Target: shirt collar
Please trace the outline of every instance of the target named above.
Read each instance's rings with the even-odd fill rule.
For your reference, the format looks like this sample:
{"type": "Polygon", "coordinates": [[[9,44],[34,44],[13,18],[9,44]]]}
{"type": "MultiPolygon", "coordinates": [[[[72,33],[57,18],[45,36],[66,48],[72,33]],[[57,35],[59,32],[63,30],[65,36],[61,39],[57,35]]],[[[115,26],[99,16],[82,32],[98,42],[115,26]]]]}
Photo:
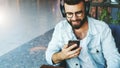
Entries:
{"type": "Polygon", "coordinates": [[[88,30],[90,35],[94,35],[93,36],[99,33],[99,31],[98,31],[94,22],[95,22],[93,18],[89,17],[88,18],[88,22],[89,30],[88,30]]]}
{"type": "MultiPolygon", "coordinates": [[[[88,32],[88,36],[94,36],[98,34],[99,32],[96,27],[97,27],[95,23],[93,22],[97,22],[93,19],[94,18],[88,17],[88,26],[89,28],[88,32]]],[[[68,23],[64,23],[66,24],[67,32],[72,33],[72,38],[74,35],[74,33],[71,26],[67,21],[67,20],[64,21],[68,23]]],[[[75,37],[74,38],[75,40],[75,37]]]]}

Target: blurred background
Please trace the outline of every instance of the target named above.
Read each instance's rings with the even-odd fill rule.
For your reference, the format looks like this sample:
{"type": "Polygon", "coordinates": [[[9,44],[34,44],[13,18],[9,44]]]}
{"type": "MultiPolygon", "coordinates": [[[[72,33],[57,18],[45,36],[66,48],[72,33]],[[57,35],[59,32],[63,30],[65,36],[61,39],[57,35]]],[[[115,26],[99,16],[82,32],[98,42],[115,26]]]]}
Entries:
{"type": "MultiPolygon", "coordinates": [[[[48,43],[51,38],[54,26],[61,20],[64,19],[61,15],[61,13],[59,7],[59,0],[0,0],[0,68],[38,68],[43,64],[47,64],[44,57],[45,57],[44,54],[48,43]]],[[[115,10],[112,8],[108,7],[107,10],[113,18],[116,18],[117,13],[119,9],[118,8],[114,8],[115,10]]],[[[90,13],[92,17],[96,18],[96,7],[89,7],[91,8],[90,13]]],[[[100,7],[99,10],[98,14],[99,16],[102,10],[100,7]]],[[[104,0],[99,0],[97,1],[101,2],[104,0]]],[[[96,0],[92,0],[94,1],[96,0]]]]}
{"type": "MultiPolygon", "coordinates": [[[[42,62],[41,60],[34,58],[37,56],[34,54],[35,57],[31,57],[33,54],[31,47],[35,52],[35,49],[39,50],[41,49],[45,49],[44,47],[40,47],[34,49],[34,47],[38,46],[38,45],[40,46],[40,42],[41,43],[45,42],[45,44],[47,44],[43,38],[40,37],[42,40],[41,42],[39,38],[38,40],[39,41],[34,41],[34,39],[38,38],[38,37],[44,35],[44,33],[45,33],[50,30],[54,27],[56,23],[58,23],[60,19],[62,19],[61,15],[59,11],[59,1],[57,0],[0,0],[0,68],[39,68],[40,66],[40,62],[42,62]],[[36,60],[32,60],[32,58],[34,59],[36,60]],[[32,46],[35,45],[37,46],[32,46]],[[37,62],[38,60],[38,64],[37,62]]],[[[39,57],[38,58],[42,59],[42,55],[38,54],[39,57]]]]}
{"type": "Polygon", "coordinates": [[[0,56],[1,56],[13,49],[21,45],[38,36],[43,34],[54,27],[55,24],[61,19],[61,15],[60,15],[58,6],[58,1],[56,0],[0,0],[0,56]]]}

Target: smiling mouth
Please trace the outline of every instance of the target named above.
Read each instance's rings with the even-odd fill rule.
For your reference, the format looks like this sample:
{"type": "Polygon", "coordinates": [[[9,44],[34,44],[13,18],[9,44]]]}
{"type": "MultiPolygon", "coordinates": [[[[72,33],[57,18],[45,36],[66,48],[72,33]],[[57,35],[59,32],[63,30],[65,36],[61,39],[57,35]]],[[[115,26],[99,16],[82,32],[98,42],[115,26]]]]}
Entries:
{"type": "Polygon", "coordinates": [[[74,25],[80,24],[80,22],[76,21],[72,22],[73,26],[74,25]]]}

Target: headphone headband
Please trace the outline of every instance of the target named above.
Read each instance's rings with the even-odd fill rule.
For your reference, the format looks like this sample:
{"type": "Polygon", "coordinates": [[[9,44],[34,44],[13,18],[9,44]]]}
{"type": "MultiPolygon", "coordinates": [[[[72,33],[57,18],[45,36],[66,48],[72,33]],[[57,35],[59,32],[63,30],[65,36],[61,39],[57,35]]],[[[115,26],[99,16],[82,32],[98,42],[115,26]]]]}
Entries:
{"type": "MultiPolygon", "coordinates": [[[[66,17],[65,13],[64,2],[63,0],[60,0],[60,9],[63,17],[66,17]]],[[[85,10],[87,16],[89,13],[90,5],[90,1],[86,1],[88,2],[85,2],[85,10]]]]}

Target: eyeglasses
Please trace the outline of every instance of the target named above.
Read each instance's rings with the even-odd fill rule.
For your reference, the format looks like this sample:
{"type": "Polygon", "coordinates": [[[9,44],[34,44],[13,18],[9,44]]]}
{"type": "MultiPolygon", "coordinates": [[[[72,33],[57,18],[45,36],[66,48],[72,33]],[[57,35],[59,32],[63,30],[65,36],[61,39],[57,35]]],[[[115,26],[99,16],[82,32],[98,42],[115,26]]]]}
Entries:
{"type": "Polygon", "coordinates": [[[66,16],[69,18],[72,18],[73,17],[73,13],[74,14],[78,17],[81,17],[83,15],[83,11],[79,11],[74,13],[71,12],[66,12],[66,16]]]}

